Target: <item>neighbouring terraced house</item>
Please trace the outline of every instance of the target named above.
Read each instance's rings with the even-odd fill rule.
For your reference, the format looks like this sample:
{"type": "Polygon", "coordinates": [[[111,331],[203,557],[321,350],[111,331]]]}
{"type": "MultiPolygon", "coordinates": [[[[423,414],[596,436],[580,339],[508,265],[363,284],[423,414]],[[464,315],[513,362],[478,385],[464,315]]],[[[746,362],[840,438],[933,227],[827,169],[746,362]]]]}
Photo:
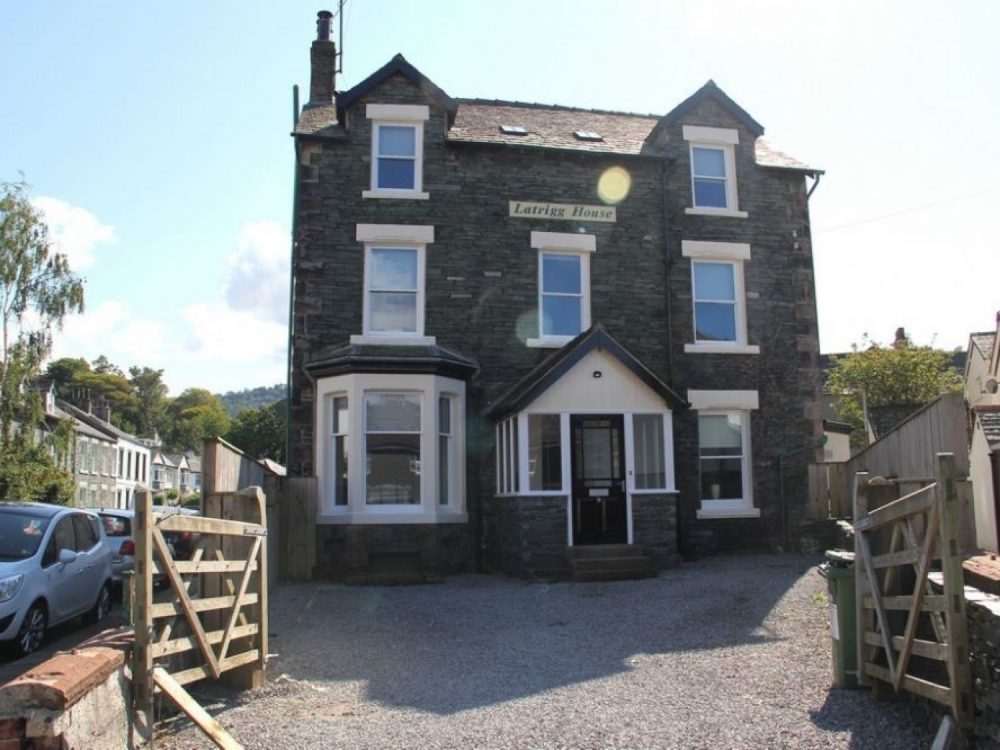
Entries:
{"type": "Polygon", "coordinates": [[[296,155],[289,473],[318,478],[317,576],[363,578],[389,561],[423,575],[493,568],[523,576],[568,576],[577,553],[601,547],[662,567],[684,555],[724,549],[784,547],[806,508],[807,464],[817,459],[822,432],[817,327],[808,199],[822,172],[776,150],[763,139],[764,127],[711,81],[661,116],[451,97],[400,55],[348,90],[335,90],[336,45],[329,39],[329,15],[320,14],[318,39],[312,43],[310,93],[293,132],[296,155]]]}

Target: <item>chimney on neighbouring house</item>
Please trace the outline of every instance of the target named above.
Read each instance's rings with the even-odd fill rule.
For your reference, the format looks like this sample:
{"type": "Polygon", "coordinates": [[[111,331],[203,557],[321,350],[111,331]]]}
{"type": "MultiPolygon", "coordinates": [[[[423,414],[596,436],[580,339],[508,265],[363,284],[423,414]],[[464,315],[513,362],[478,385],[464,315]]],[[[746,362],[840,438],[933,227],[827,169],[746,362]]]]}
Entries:
{"type": "Polygon", "coordinates": [[[317,25],[317,38],[311,45],[311,72],[309,105],[316,106],[332,104],[335,90],[335,79],[337,55],[335,43],[330,39],[333,14],[326,10],[318,12],[317,25]]]}
{"type": "Polygon", "coordinates": [[[906,334],[904,327],[900,327],[896,329],[893,345],[893,348],[898,348],[907,346],[909,344],[909,340],[906,334]]]}

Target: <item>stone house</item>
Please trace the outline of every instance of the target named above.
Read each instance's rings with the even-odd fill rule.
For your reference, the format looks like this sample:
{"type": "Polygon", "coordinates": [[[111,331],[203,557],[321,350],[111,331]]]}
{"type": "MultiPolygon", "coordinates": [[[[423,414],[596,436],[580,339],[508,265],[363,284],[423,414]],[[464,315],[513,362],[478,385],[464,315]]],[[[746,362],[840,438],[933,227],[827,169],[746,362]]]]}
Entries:
{"type": "Polygon", "coordinates": [[[557,106],[452,98],[400,55],[349,90],[335,91],[335,51],[321,14],[319,38],[313,43],[310,94],[293,131],[297,167],[295,181],[289,474],[318,477],[317,576],[365,578],[387,564],[423,575],[492,568],[523,576],[567,577],[585,552],[639,572],[713,550],[786,547],[806,508],[807,463],[817,460],[821,433],[817,328],[808,200],[821,172],[770,147],[759,123],[711,81],[664,115],[641,115],[557,106]]]}

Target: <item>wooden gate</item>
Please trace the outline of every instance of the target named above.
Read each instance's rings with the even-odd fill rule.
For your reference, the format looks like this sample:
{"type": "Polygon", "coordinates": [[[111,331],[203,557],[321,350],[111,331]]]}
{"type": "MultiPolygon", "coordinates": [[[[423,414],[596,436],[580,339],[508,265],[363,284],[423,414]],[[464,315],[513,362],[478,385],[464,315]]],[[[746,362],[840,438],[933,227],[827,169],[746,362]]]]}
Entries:
{"type": "Polygon", "coordinates": [[[952,454],[938,454],[936,478],[919,481],[925,486],[870,511],[872,489],[867,472],[858,472],[855,483],[854,513],[857,611],[858,680],[861,684],[888,685],[895,691],[905,690],[949,706],[958,724],[969,725],[973,710],[969,664],[962,561],[959,543],[959,514],[956,487],[956,472],[952,454]],[[939,559],[944,593],[936,591],[927,576],[939,559]]]}
{"type": "Polygon", "coordinates": [[[136,493],[135,651],[133,665],[134,700],[138,724],[147,736],[152,732],[154,692],[162,691],[193,719],[220,748],[240,747],[183,689],[183,685],[206,678],[218,679],[224,674],[242,687],[251,688],[262,684],[267,652],[267,576],[265,496],[258,486],[237,492],[208,495],[203,503],[204,517],[154,510],[149,490],[136,493]],[[184,555],[168,539],[186,535],[184,555]],[[157,578],[167,584],[165,591],[153,591],[157,578]]]}

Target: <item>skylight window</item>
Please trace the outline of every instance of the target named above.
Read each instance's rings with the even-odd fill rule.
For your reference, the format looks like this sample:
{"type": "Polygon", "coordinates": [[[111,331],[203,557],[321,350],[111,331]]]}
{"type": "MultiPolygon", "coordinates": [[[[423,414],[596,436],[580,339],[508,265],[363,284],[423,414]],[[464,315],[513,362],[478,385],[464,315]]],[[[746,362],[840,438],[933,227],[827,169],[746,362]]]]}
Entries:
{"type": "Polygon", "coordinates": [[[576,130],[574,134],[576,138],[582,141],[602,141],[604,140],[602,135],[596,132],[592,131],[576,130]]]}
{"type": "Polygon", "coordinates": [[[528,131],[524,127],[516,125],[501,125],[500,130],[503,134],[510,135],[526,135],[528,131]]]}

